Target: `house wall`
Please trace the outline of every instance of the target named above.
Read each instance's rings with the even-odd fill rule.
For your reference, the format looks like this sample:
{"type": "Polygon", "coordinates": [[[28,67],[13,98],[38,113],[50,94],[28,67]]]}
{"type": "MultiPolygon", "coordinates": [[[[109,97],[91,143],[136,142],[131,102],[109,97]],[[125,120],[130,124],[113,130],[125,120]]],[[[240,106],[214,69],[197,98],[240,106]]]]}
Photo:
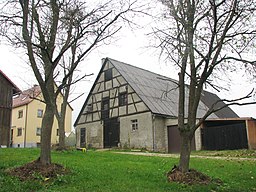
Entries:
{"type": "Polygon", "coordinates": [[[149,150],[153,150],[153,140],[152,125],[153,127],[152,121],[152,117],[151,112],[145,112],[147,113],[142,113],[134,115],[127,116],[120,118],[120,144],[122,148],[141,148],[149,150]],[[133,120],[137,120],[138,122],[138,129],[136,130],[132,130],[132,126],[131,121],[133,120]]]}
{"type": "Polygon", "coordinates": [[[10,142],[10,134],[11,124],[10,126],[11,120],[11,114],[12,102],[13,88],[12,86],[0,72],[0,145],[9,146],[10,142]]]}
{"type": "Polygon", "coordinates": [[[26,128],[25,121],[27,114],[27,105],[23,105],[25,106],[22,106],[15,108],[12,109],[12,125],[11,130],[12,128],[12,134],[11,139],[12,137],[12,142],[11,146],[14,147],[24,147],[25,137],[25,133],[27,129],[26,128]],[[19,111],[23,111],[23,116],[20,118],[18,118],[18,115],[19,111]],[[18,129],[21,129],[21,135],[18,135],[18,129]]]}
{"type": "Polygon", "coordinates": [[[167,152],[168,150],[168,138],[167,133],[166,118],[153,115],[153,133],[154,151],[158,151],[167,152]]]}
{"type": "MultiPolygon", "coordinates": [[[[42,117],[37,117],[37,113],[38,109],[45,111],[45,105],[44,103],[37,100],[34,100],[29,103],[25,105],[13,108],[12,111],[12,130],[13,134],[12,147],[35,147],[40,146],[40,135],[37,135],[36,132],[37,128],[41,128],[42,121],[42,117]],[[22,118],[18,118],[18,114],[21,109],[23,112],[23,116],[22,118]],[[18,137],[18,128],[22,128],[22,135],[18,137]]],[[[70,107],[67,107],[65,122],[65,132],[71,132],[72,110],[70,107]]],[[[57,133],[58,125],[57,120],[54,116],[54,121],[52,130],[51,143],[52,144],[57,144],[59,141],[59,135],[58,137],[57,133]]],[[[60,109],[61,102],[60,104],[61,99],[59,99],[58,102],[58,106],[60,109]]],[[[40,94],[39,97],[41,97],[40,94]]]]}
{"type": "Polygon", "coordinates": [[[103,123],[100,121],[96,121],[98,122],[93,122],[85,124],[81,124],[76,127],[76,133],[77,137],[76,141],[77,143],[76,145],[79,149],[80,145],[80,132],[81,128],[86,128],[86,147],[90,147],[88,146],[95,148],[103,148],[103,123]]]}

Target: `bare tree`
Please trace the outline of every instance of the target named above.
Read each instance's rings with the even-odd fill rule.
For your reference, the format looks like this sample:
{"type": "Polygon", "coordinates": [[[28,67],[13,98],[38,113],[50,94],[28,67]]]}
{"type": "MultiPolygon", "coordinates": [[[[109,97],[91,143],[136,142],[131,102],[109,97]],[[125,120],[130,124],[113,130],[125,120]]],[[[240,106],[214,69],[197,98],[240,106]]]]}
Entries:
{"type": "MultiPolygon", "coordinates": [[[[199,121],[197,118],[197,112],[201,96],[204,86],[210,86],[218,91],[220,89],[213,82],[214,77],[220,77],[223,71],[230,70],[239,70],[241,66],[254,66],[255,62],[250,55],[255,47],[256,28],[255,27],[255,10],[256,2],[253,0],[237,1],[239,0],[211,0],[207,1],[201,0],[160,0],[164,8],[161,26],[154,30],[154,36],[158,38],[159,42],[158,47],[161,51],[161,54],[166,56],[167,60],[179,67],[179,77],[178,86],[179,92],[178,115],[178,125],[182,141],[179,165],[179,170],[186,173],[189,169],[191,146],[191,141],[194,135],[195,131],[206,118],[212,113],[222,108],[218,108],[216,102],[199,121]],[[187,107],[185,103],[188,103],[187,107]]],[[[230,105],[243,105],[252,103],[238,103],[243,99],[251,97],[251,92],[242,98],[231,100],[226,100],[225,108],[230,105]]]]}
{"type": "Polygon", "coordinates": [[[7,0],[1,3],[1,13],[0,17],[1,27],[1,35],[5,37],[13,45],[25,48],[29,59],[29,63],[41,88],[46,107],[42,122],[41,145],[41,150],[39,162],[44,165],[51,164],[51,137],[54,114],[60,121],[64,121],[70,86],[73,82],[72,77],[74,72],[83,59],[96,47],[105,42],[119,31],[121,27],[118,23],[119,19],[123,18],[126,13],[131,10],[131,4],[124,1],[120,2],[109,1],[104,3],[95,3],[98,1],[92,1],[86,2],[77,0],[73,1],[69,0],[50,0],[46,1],[36,0],[21,0],[17,1],[13,0],[7,0]],[[56,99],[61,92],[65,92],[60,114],[56,103],[56,99]],[[70,58],[70,66],[65,66],[63,63],[64,58],[70,58]],[[59,84],[56,84],[57,79],[61,79],[59,84]]]}

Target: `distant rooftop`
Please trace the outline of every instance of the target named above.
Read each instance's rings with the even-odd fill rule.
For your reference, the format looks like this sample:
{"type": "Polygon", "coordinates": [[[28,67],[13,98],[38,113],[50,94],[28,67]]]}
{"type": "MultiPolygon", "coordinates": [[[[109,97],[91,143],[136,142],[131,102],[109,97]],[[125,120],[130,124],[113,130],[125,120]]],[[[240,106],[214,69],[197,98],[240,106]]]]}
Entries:
{"type": "Polygon", "coordinates": [[[40,86],[36,85],[33,86],[33,87],[24,91],[20,94],[13,98],[13,108],[25,105],[31,102],[34,98],[38,96],[41,92],[40,86]]]}

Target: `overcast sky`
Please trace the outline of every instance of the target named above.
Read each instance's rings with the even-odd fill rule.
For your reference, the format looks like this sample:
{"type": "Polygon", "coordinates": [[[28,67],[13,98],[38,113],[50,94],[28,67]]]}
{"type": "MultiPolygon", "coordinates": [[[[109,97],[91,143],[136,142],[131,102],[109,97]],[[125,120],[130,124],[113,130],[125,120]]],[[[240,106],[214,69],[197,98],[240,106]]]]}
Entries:
{"type": "MultiPolygon", "coordinates": [[[[85,93],[83,96],[71,104],[74,110],[73,113],[73,122],[74,122],[86,98],[101,67],[101,58],[109,57],[150,71],[176,79],[177,79],[177,72],[172,66],[165,64],[165,62],[159,60],[159,56],[154,49],[145,48],[148,44],[148,38],[146,38],[143,32],[124,30],[120,33],[117,41],[112,45],[107,45],[98,50],[96,50],[81,64],[80,71],[87,74],[94,73],[94,75],[76,85],[72,97],[75,97],[80,94],[85,93]]],[[[1,41],[0,52],[1,55],[0,68],[20,89],[25,90],[37,83],[30,68],[26,63],[26,55],[3,44],[1,41]]],[[[243,96],[251,91],[256,85],[252,84],[244,77],[234,74],[231,85],[228,89],[230,91],[223,91],[216,94],[223,99],[234,99],[243,96]]],[[[256,105],[239,107],[237,106],[231,108],[241,117],[252,117],[256,118],[256,105]]]]}

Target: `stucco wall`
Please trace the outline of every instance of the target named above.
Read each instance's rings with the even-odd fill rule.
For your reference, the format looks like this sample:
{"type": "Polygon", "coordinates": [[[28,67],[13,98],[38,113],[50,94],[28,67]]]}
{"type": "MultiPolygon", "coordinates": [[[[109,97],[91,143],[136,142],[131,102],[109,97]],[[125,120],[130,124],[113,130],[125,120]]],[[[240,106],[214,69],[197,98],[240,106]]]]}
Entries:
{"type": "Polygon", "coordinates": [[[87,123],[82,125],[82,124],[77,126],[76,128],[77,138],[77,147],[80,147],[80,130],[81,128],[85,128],[86,130],[86,147],[90,146],[89,145],[94,148],[103,148],[103,123],[100,121],[96,121],[98,122],[87,123]]]}
{"type": "Polygon", "coordinates": [[[168,150],[168,145],[167,132],[167,128],[165,124],[165,119],[164,117],[160,117],[156,116],[153,115],[153,134],[154,140],[153,138],[154,144],[154,151],[167,152],[168,150]]]}
{"type": "MultiPolygon", "coordinates": [[[[43,110],[43,114],[45,111],[45,105],[44,103],[37,100],[34,100],[29,103],[28,104],[13,108],[12,111],[12,122],[13,138],[13,142],[12,147],[37,147],[37,143],[40,143],[40,136],[37,135],[36,132],[37,127],[41,128],[42,121],[42,117],[37,117],[37,110],[39,109],[43,110]],[[17,136],[17,130],[18,128],[22,128],[22,134],[21,136],[17,136]],[[23,116],[22,118],[18,118],[18,112],[23,109],[23,116]]],[[[66,111],[65,126],[65,132],[71,132],[72,122],[72,109],[68,106],[66,111]]],[[[57,120],[54,116],[54,121],[52,131],[51,144],[55,144],[59,142],[59,135],[58,137],[57,133],[58,125],[57,120]]],[[[62,98],[63,97],[59,96],[57,101],[58,107],[59,110],[62,102],[62,98]]],[[[41,95],[37,96],[41,99],[43,99],[41,95]]]]}
{"type": "Polygon", "coordinates": [[[139,148],[140,149],[144,148],[148,150],[153,150],[153,146],[152,125],[152,116],[150,112],[145,112],[147,113],[142,113],[134,115],[132,115],[120,118],[120,141],[121,147],[135,148],[139,148]],[[131,121],[137,119],[138,121],[138,130],[133,131],[132,128],[131,121]]]}

